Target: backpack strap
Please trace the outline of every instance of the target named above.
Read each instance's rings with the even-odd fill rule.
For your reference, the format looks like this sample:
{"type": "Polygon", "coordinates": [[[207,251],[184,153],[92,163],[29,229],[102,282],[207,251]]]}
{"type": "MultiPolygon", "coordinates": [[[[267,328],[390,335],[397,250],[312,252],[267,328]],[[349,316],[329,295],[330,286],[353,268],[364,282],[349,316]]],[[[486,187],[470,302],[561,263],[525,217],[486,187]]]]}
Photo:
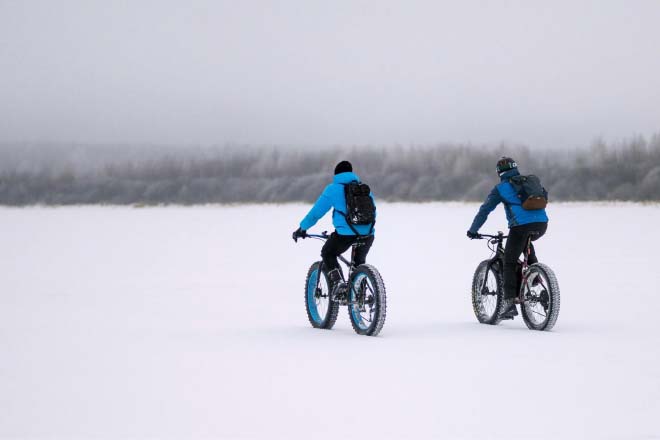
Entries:
{"type": "MultiPolygon", "coordinates": [[[[360,237],[364,236],[358,232],[354,226],[350,223],[348,214],[341,211],[335,209],[335,211],[343,215],[346,221],[346,223],[349,227],[354,233],[355,235],[360,237]]],[[[373,228],[373,224],[372,226],[368,235],[370,235],[373,228]]]]}

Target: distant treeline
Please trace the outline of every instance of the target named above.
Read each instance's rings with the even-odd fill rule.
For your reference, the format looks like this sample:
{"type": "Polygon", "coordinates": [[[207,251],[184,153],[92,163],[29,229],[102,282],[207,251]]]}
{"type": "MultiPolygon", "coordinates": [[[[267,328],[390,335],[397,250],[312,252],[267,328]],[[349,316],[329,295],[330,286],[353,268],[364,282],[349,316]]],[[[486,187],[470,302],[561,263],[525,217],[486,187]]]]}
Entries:
{"type": "Polygon", "coordinates": [[[566,201],[607,200],[660,201],[660,134],[649,139],[637,137],[613,146],[597,141],[588,149],[572,151],[535,151],[523,146],[502,145],[495,147],[450,144],[433,146],[325,148],[246,147],[240,146],[213,147],[150,147],[62,145],[0,145],[0,205],[135,204],[272,203],[314,200],[331,179],[334,166],[340,160],[351,160],[356,171],[370,186],[378,199],[393,201],[481,201],[498,180],[494,168],[498,158],[505,154],[516,159],[523,173],[539,175],[549,192],[551,200],[566,201]]]}

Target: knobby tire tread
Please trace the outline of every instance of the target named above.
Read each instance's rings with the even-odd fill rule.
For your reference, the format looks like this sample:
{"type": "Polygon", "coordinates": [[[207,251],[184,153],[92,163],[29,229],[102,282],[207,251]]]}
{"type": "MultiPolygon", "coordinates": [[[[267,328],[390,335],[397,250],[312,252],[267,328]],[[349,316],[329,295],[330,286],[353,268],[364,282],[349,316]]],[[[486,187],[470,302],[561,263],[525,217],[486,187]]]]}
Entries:
{"type": "MultiPolygon", "coordinates": [[[[309,309],[308,298],[308,288],[309,280],[313,272],[320,266],[320,262],[314,262],[309,269],[305,281],[304,295],[305,307],[310,324],[315,328],[331,330],[334,325],[338,317],[339,308],[339,304],[329,299],[328,312],[325,320],[320,324],[313,319],[309,309]]],[[[330,284],[326,272],[322,270],[322,275],[330,288],[330,284]]]]}
{"type": "Polygon", "coordinates": [[[379,272],[374,266],[367,264],[362,264],[356,268],[350,281],[350,287],[352,290],[353,281],[359,272],[364,272],[374,282],[374,286],[377,291],[377,300],[378,302],[376,312],[375,325],[370,326],[366,331],[359,328],[359,326],[354,322],[352,314],[352,305],[348,306],[349,319],[355,332],[362,335],[373,336],[377,336],[383,328],[385,322],[387,309],[386,290],[384,282],[379,272]]]}
{"type": "Polygon", "coordinates": [[[529,329],[543,331],[550,331],[554,326],[558,318],[560,307],[560,290],[556,276],[550,267],[542,263],[536,263],[530,266],[530,271],[536,270],[542,272],[543,276],[547,279],[550,285],[549,287],[550,305],[551,308],[550,315],[546,321],[542,326],[535,326],[528,318],[524,304],[521,308],[523,319],[529,329]]]}
{"type": "Polygon", "coordinates": [[[503,281],[501,271],[497,272],[493,272],[495,276],[497,285],[497,296],[495,309],[492,317],[487,319],[479,311],[479,298],[481,295],[481,286],[487,276],[487,272],[489,269],[490,260],[483,260],[477,267],[473,276],[472,289],[472,301],[473,311],[477,319],[481,323],[491,325],[498,325],[501,321],[500,315],[501,315],[503,304],[503,281]],[[480,274],[484,271],[484,279],[480,279],[480,274]]]}

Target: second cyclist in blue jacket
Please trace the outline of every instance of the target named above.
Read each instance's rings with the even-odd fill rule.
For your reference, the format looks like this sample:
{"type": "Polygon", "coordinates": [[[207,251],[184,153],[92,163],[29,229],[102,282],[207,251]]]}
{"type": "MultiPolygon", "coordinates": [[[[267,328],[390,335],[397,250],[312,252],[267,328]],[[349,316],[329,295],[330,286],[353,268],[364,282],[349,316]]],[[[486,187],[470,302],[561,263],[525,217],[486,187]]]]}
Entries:
{"type": "MultiPolygon", "coordinates": [[[[489,214],[501,203],[503,204],[508,222],[509,232],[505,248],[503,274],[505,304],[503,308],[502,318],[511,318],[517,314],[514,300],[517,295],[517,287],[518,283],[516,270],[517,260],[523,251],[529,237],[534,241],[544,235],[547,229],[548,218],[545,209],[526,210],[522,207],[516,191],[510,182],[511,178],[520,174],[517,167],[517,163],[511,158],[503,157],[498,162],[496,168],[500,178],[501,182],[495,186],[481,206],[474,220],[467,233],[469,238],[477,238],[479,230],[486,220],[489,214]]],[[[528,262],[532,264],[538,262],[533,245],[532,244],[528,262]]]]}
{"type": "Polygon", "coordinates": [[[293,234],[294,239],[305,236],[307,230],[316,224],[329,210],[333,208],[332,219],[335,230],[323,246],[321,253],[323,263],[331,283],[331,291],[343,281],[337,257],[348,250],[354,244],[358,244],[353,260],[356,265],[364,264],[368,253],[374,241],[374,225],[349,225],[343,213],[347,213],[344,185],[354,181],[360,181],[359,176],[353,172],[351,163],[347,161],[342,161],[335,167],[333,181],[324,190],[314,205],[300,223],[299,227],[293,234]]]}

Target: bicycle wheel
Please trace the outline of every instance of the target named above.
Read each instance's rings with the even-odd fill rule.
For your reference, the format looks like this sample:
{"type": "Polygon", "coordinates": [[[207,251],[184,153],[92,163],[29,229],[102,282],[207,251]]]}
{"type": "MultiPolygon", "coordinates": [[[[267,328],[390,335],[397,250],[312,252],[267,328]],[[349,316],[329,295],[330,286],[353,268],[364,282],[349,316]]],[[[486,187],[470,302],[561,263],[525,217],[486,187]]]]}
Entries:
{"type": "Polygon", "coordinates": [[[499,317],[499,310],[502,302],[503,282],[499,263],[491,264],[491,260],[484,260],[478,266],[474,273],[472,287],[472,300],[473,310],[477,319],[480,323],[494,325],[498,324],[501,320],[499,317]]]}
{"type": "Polygon", "coordinates": [[[555,275],[551,268],[544,264],[540,263],[536,263],[529,267],[526,281],[522,287],[523,291],[523,303],[521,308],[523,320],[529,329],[545,331],[551,330],[557,321],[560,307],[560,292],[557,280],[555,275]]]}
{"type": "Polygon", "coordinates": [[[323,271],[319,272],[320,262],[314,262],[309,269],[305,283],[305,303],[307,314],[309,321],[314,328],[331,329],[335,323],[338,315],[339,305],[335,302],[330,300],[329,289],[330,284],[327,274],[323,271]]]}
{"type": "Polygon", "coordinates": [[[380,274],[376,268],[368,264],[364,264],[356,267],[349,284],[349,301],[348,308],[351,324],[356,333],[363,335],[376,336],[381,330],[384,324],[386,316],[386,293],[384,283],[380,274]]]}

